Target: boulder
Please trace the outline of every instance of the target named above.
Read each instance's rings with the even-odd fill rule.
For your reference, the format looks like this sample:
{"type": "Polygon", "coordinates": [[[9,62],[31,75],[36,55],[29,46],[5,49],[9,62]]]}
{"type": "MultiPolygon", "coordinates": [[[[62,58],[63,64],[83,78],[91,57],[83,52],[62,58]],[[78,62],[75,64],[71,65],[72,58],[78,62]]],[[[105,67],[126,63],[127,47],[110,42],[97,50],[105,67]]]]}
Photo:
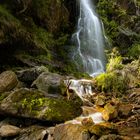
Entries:
{"type": "Polygon", "coordinates": [[[37,66],[32,68],[31,68],[17,71],[16,73],[19,80],[26,83],[26,84],[30,84],[35,80],[36,80],[39,75],[43,72],[45,72],[49,70],[44,66],[37,66]]]}
{"type": "Polygon", "coordinates": [[[88,131],[85,129],[84,128],[82,125],[76,124],[63,124],[56,126],[54,130],[54,139],[57,140],[88,140],[90,137],[88,131]]]}
{"type": "Polygon", "coordinates": [[[15,88],[18,83],[18,80],[16,74],[12,71],[5,71],[1,73],[0,76],[0,93],[12,90],[14,88],[15,88]]]}
{"type": "Polygon", "coordinates": [[[3,137],[9,137],[18,135],[20,133],[21,129],[15,126],[7,124],[4,124],[0,126],[0,136],[3,137]]]}
{"type": "Polygon", "coordinates": [[[117,129],[116,128],[113,124],[104,122],[103,123],[97,124],[91,126],[90,125],[88,129],[90,133],[91,134],[95,134],[93,135],[100,136],[109,134],[113,134],[117,133],[117,129]]]}
{"type": "Polygon", "coordinates": [[[132,112],[133,106],[130,104],[120,104],[119,106],[118,113],[119,111],[119,116],[128,117],[132,112]]]}
{"type": "Polygon", "coordinates": [[[39,90],[49,93],[53,94],[57,93],[61,93],[61,81],[62,81],[64,77],[56,73],[44,72],[33,82],[32,86],[34,87],[35,85],[39,90]]]}
{"type": "Polygon", "coordinates": [[[82,101],[78,97],[74,100],[68,100],[62,97],[58,97],[58,98],[50,96],[45,97],[44,93],[41,92],[37,90],[33,90],[24,88],[23,89],[19,89],[15,91],[14,91],[7,97],[1,101],[0,108],[0,113],[4,115],[8,114],[10,115],[29,118],[42,120],[45,121],[57,122],[61,122],[72,119],[78,116],[82,113],[81,104],[82,106],[82,101]]]}
{"type": "Polygon", "coordinates": [[[39,126],[33,125],[35,126],[31,126],[22,130],[22,131],[18,137],[16,137],[16,140],[43,140],[48,137],[48,135],[47,128],[39,126]]]}

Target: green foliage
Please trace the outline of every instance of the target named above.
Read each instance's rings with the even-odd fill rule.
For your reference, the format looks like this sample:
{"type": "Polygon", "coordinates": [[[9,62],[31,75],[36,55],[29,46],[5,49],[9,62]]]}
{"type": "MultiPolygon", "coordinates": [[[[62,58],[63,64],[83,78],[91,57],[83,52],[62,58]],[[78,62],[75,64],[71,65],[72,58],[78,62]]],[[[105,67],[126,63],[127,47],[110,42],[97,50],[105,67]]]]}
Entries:
{"type": "Polygon", "coordinates": [[[127,47],[130,45],[130,41],[131,42],[132,45],[134,41],[140,39],[135,39],[139,36],[137,35],[135,36],[131,34],[131,39],[132,40],[128,39],[129,37],[130,39],[130,34],[127,38],[126,35],[127,33],[120,31],[120,27],[121,28],[125,30],[129,30],[128,29],[132,32],[135,32],[133,26],[134,28],[139,19],[139,16],[136,15],[134,8],[130,8],[130,7],[135,5],[135,1],[128,1],[124,3],[125,2],[114,0],[99,0],[98,4],[97,5],[97,9],[100,16],[104,24],[105,30],[105,32],[110,42],[113,46],[122,47],[127,47]],[[123,41],[124,38],[124,42],[121,43],[120,41],[123,41]],[[122,36],[124,37],[123,39],[122,36]],[[127,41],[128,40],[129,40],[129,42],[127,41]]]}
{"type": "Polygon", "coordinates": [[[113,43],[115,38],[117,37],[119,32],[118,30],[118,26],[119,26],[117,22],[114,17],[118,14],[117,11],[118,13],[118,8],[116,4],[116,0],[100,0],[98,3],[97,7],[99,15],[100,15],[105,27],[105,31],[107,36],[108,36],[110,42],[113,43]]]}
{"type": "Polygon", "coordinates": [[[125,78],[118,74],[114,72],[109,72],[111,73],[104,73],[96,77],[97,88],[102,91],[108,92],[123,93],[123,91],[125,91],[127,83],[126,85],[126,81],[125,78]]]}
{"type": "Polygon", "coordinates": [[[139,59],[140,55],[140,44],[133,44],[131,48],[129,49],[128,56],[134,58],[135,59],[139,59]]]}
{"type": "Polygon", "coordinates": [[[116,70],[121,70],[123,67],[122,61],[122,57],[120,56],[118,56],[114,58],[110,58],[109,61],[109,62],[106,66],[106,71],[109,72],[116,70]]]}
{"type": "Polygon", "coordinates": [[[10,13],[11,12],[7,10],[7,9],[0,5],[0,21],[4,20],[5,22],[5,20],[9,21],[13,21],[17,24],[21,23],[18,21],[20,20],[18,20],[10,13]]]}

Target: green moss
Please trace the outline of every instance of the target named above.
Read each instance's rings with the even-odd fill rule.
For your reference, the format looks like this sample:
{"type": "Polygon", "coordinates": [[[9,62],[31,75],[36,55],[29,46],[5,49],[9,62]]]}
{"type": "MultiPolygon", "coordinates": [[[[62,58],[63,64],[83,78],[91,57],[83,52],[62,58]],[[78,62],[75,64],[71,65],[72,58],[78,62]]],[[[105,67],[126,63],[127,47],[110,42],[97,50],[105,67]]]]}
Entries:
{"type": "Polygon", "coordinates": [[[102,91],[109,92],[116,92],[123,93],[125,90],[127,86],[126,80],[125,77],[121,77],[123,76],[114,72],[110,72],[108,73],[104,73],[96,77],[97,88],[102,91]]]}
{"type": "MultiPolygon", "coordinates": [[[[61,119],[63,118],[67,118],[72,119],[72,115],[74,118],[74,114],[77,112],[72,112],[72,110],[74,111],[73,109],[75,105],[75,103],[74,105],[71,101],[67,101],[67,102],[61,99],[59,100],[52,99],[50,100],[51,99],[48,100],[46,99],[48,105],[50,109],[46,111],[45,116],[51,120],[51,119],[54,120],[59,121],[57,120],[62,121],[61,119]]],[[[78,112],[81,110],[77,110],[78,112]]]]}
{"type": "Polygon", "coordinates": [[[62,98],[45,97],[40,91],[34,90],[23,89],[19,89],[12,94],[10,100],[11,98],[12,103],[10,106],[14,109],[12,110],[17,110],[18,114],[16,115],[20,115],[19,114],[27,117],[31,117],[45,120],[61,122],[62,121],[72,119],[77,116],[80,115],[82,110],[81,110],[80,106],[82,105],[82,101],[78,97],[73,100],[65,100],[67,99],[60,97],[62,98]]]}
{"type": "Polygon", "coordinates": [[[128,56],[132,58],[137,59],[140,57],[140,44],[133,44],[131,48],[129,49],[128,56]]]}

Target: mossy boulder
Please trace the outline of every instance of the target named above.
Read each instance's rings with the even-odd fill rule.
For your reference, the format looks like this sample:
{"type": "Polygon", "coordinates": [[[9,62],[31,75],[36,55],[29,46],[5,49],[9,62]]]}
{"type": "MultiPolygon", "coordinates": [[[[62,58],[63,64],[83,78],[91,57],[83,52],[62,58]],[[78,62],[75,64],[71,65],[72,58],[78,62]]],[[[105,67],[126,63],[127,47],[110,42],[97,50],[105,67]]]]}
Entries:
{"type": "Polygon", "coordinates": [[[73,118],[80,115],[82,111],[81,107],[82,103],[80,99],[78,98],[73,101],[71,100],[67,100],[61,97],[55,98],[57,97],[48,97],[50,96],[45,97],[43,93],[37,90],[21,89],[14,91],[7,97],[3,100],[1,101],[0,110],[1,114],[5,115],[7,114],[15,116],[24,117],[29,118],[42,120],[47,121],[56,122],[60,122],[72,119],[73,118]]]}

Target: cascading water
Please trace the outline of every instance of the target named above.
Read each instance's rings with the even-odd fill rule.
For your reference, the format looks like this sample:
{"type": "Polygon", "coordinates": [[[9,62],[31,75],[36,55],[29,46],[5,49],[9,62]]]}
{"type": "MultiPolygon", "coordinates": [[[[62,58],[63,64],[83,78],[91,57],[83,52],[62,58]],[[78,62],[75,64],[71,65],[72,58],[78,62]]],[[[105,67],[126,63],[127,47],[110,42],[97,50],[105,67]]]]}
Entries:
{"type": "Polygon", "coordinates": [[[85,73],[86,71],[89,75],[94,76],[104,72],[105,55],[104,54],[104,36],[103,36],[101,24],[95,12],[94,6],[93,8],[91,0],[80,0],[80,15],[78,21],[77,33],[73,34],[73,38],[76,42],[77,48],[77,50],[73,57],[74,59],[77,63],[80,68],[80,62],[82,62],[82,66],[85,73]]]}

